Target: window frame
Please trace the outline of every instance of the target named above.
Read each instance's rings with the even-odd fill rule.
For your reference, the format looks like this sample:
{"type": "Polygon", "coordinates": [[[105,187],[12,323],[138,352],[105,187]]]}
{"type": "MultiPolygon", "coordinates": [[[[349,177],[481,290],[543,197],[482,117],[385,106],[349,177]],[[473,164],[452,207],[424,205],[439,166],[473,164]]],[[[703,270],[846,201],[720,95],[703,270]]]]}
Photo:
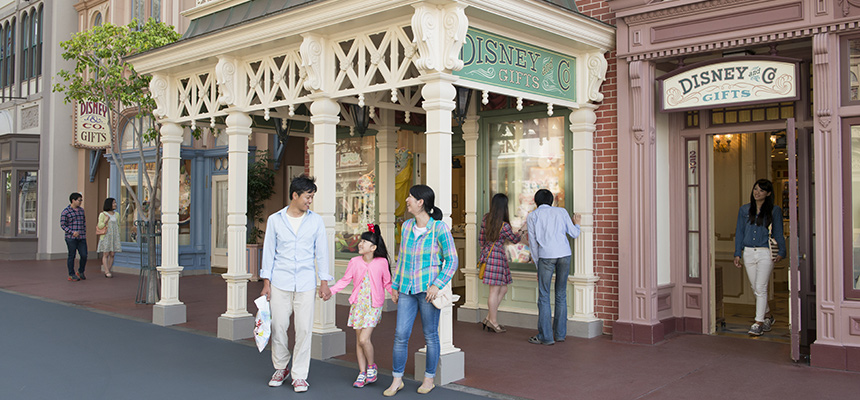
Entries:
{"type": "Polygon", "coordinates": [[[854,262],[853,229],[853,223],[854,213],[852,207],[853,202],[852,183],[852,164],[851,131],[851,126],[860,126],[860,117],[842,118],[842,156],[843,172],[842,176],[843,192],[843,210],[844,214],[843,225],[843,272],[844,298],[854,300],[860,299],[860,288],[855,288],[853,284],[854,262]]]}
{"type": "MultiPolygon", "coordinates": [[[[840,77],[840,97],[844,106],[853,105],[860,105],[860,94],[858,94],[858,100],[850,100],[850,53],[849,42],[853,40],[860,42],[860,34],[855,34],[853,35],[847,35],[841,38],[840,45],[841,55],[840,60],[841,70],[839,75],[840,77]]],[[[858,80],[860,80],[860,75],[857,76],[858,80]]]]}

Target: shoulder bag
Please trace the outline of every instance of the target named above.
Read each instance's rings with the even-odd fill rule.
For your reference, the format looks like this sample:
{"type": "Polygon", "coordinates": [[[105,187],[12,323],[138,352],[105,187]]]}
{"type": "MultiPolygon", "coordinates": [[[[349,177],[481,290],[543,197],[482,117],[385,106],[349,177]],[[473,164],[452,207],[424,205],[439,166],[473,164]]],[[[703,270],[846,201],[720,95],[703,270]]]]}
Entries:
{"type": "Polygon", "coordinates": [[[779,248],[778,244],[776,240],[773,236],[772,229],[772,225],[773,224],[769,225],[769,236],[768,243],[771,255],[771,260],[775,260],[779,253],[779,248]]]}
{"type": "MultiPolygon", "coordinates": [[[[109,220],[109,216],[105,221],[103,227],[99,227],[97,223],[96,231],[96,235],[105,235],[107,231],[107,227],[109,220]]],[[[103,211],[98,219],[100,223],[101,217],[106,214],[103,211]]]]}

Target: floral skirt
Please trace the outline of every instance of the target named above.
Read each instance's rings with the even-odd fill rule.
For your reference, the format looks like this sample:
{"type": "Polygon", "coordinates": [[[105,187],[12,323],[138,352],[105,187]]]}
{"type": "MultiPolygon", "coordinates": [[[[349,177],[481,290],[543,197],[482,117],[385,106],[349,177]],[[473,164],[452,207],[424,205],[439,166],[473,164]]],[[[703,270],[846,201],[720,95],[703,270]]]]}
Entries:
{"type": "Polygon", "coordinates": [[[371,291],[369,281],[369,274],[366,274],[361,284],[357,301],[351,305],[347,326],[357,329],[370,328],[375,327],[381,319],[382,313],[382,307],[372,307],[371,298],[371,291]]]}

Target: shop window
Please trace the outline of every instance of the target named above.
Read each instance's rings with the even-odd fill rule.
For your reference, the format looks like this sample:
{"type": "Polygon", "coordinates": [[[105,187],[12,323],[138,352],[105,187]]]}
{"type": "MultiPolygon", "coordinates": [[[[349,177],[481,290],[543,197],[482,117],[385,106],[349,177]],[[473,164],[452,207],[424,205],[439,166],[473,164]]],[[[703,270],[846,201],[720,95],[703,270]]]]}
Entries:
{"type": "MultiPolygon", "coordinates": [[[[565,207],[566,184],[565,173],[565,150],[568,146],[565,142],[566,123],[564,117],[541,118],[512,120],[497,123],[491,122],[487,125],[489,134],[489,194],[488,199],[496,193],[505,193],[509,199],[509,212],[512,228],[516,231],[525,224],[527,214],[535,208],[534,195],[539,189],[549,189],[555,196],[555,206],[565,207]]],[[[508,244],[505,249],[510,261],[524,263],[528,261],[525,244],[515,245],[508,244]]]]}
{"type": "Polygon", "coordinates": [[[768,121],[781,120],[794,117],[795,115],[794,102],[782,102],[780,103],[771,103],[762,105],[719,108],[711,110],[711,125],[721,125],[768,121]]]}
{"type": "Polygon", "coordinates": [[[850,151],[850,157],[845,157],[846,163],[844,178],[847,195],[845,197],[847,215],[845,241],[846,248],[845,273],[845,286],[846,298],[860,299],[860,118],[849,120],[843,125],[848,132],[844,135],[845,140],[849,142],[846,151],[850,151]]]}
{"type": "Polygon", "coordinates": [[[352,256],[357,253],[357,247],[360,240],[360,234],[367,230],[367,224],[377,223],[376,196],[376,178],[375,174],[376,158],[375,136],[340,138],[337,144],[336,173],[336,205],[335,248],[336,252],[352,256]]]}
{"type": "MultiPolygon", "coordinates": [[[[145,118],[141,119],[137,118],[128,120],[127,118],[125,121],[124,127],[121,133],[121,148],[123,151],[136,149],[141,145],[141,141],[137,139],[137,135],[143,133],[145,137],[147,132],[153,128],[151,118],[145,118]]],[[[143,142],[143,147],[154,147],[154,141],[143,142]]]]}
{"type": "Polygon", "coordinates": [[[93,16],[93,24],[92,22],[93,27],[100,26],[102,25],[103,19],[102,15],[100,12],[96,12],[93,16]]]}
{"type": "MultiPolygon", "coordinates": [[[[140,172],[140,164],[136,162],[123,165],[123,170],[129,186],[127,186],[123,183],[120,191],[119,208],[120,221],[119,219],[120,235],[121,241],[132,242],[137,242],[137,229],[135,225],[135,220],[146,218],[146,214],[153,203],[151,194],[147,188],[146,178],[153,182],[156,175],[155,163],[145,163],[145,173],[149,178],[140,172]],[[143,208],[142,212],[138,216],[136,205],[130,192],[132,191],[137,194],[140,198],[143,208]]],[[[160,215],[160,201],[155,198],[155,212],[160,215]]]]}
{"type": "Polygon", "coordinates": [[[191,223],[192,215],[191,186],[191,160],[181,160],[180,165],[179,198],[179,205],[178,216],[179,220],[178,225],[179,230],[178,234],[179,246],[191,245],[191,223]]]}
{"type": "Polygon", "coordinates": [[[847,80],[848,100],[852,102],[860,101],[860,38],[856,39],[848,40],[848,49],[847,53],[848,57],[847,80]]]}
{"type": "Polygon", "coordinates": [[[700,162],[699,151],[699,139],[688,139],[686,142],[686,154],[687,158],[686,175],[686,195],[687,199],[686,203],[687,269],[687,281],[690,283],[701,283],[700,248],[700,209],[699,205],[700,197],[699,166],[700,162]]]}
{"type": "Polygon", "coordinates": [[[1,234],[8,235],[12,234],[12,206],[13,192],[12,175],[11,171],[3,171],[1,176],[3,183],[3,194],[2,201],[0,201],[0,212],[2,212],[2,229],[1,234]]]}
{"type": "Polygon", "coordinates": [[[37,195],[38,183],[36,171],[20,171],[18,175],[18,235],[35,235],[37,223],[37,195]]]}

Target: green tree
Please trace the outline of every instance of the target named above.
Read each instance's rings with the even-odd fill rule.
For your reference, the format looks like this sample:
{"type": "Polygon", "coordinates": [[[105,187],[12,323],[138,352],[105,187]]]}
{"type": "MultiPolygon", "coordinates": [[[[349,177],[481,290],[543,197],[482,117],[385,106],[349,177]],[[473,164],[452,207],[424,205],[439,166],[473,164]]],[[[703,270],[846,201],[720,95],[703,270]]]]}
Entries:
{"type": "MultiPolygon", "coordinates": [[[[133,55],[175,42],[180,36],[173,27],[151,19],[142,24],[135,19],[127,26],[119,26],[108,23],[72,35],[71,39],[61,42],[63,59],[75,61],[75,67],[72,71],[59,70],[52,91],[64,94],[65,103],[91,101],[105,104],[108,108],[109,125],[114,129],[125,124],[132,127],[138,157],[135,163],[144,160],[144,150],[154,150],[155,177],[145,172],[135,191],[129,183],[125,173],[120,173],[121,180],[135,206],[136,219],[148,221],[150,227],[154,227],[161,178],[162,154],[160,136],[152,113],[156,106],[154,99],[149,96],[148,87],[151,77],[139,74],[128,60],[133,55]]],[[[121,172],[125,164],[119,136],[116,131],[113,143],[106,151],[121,172]]],[[[150,239],[148,249],[150,271],[156,264],[156,242],[150,239]]],[[[150,303],[155,296],[148,293],[146,302],[150,303]]]]}

